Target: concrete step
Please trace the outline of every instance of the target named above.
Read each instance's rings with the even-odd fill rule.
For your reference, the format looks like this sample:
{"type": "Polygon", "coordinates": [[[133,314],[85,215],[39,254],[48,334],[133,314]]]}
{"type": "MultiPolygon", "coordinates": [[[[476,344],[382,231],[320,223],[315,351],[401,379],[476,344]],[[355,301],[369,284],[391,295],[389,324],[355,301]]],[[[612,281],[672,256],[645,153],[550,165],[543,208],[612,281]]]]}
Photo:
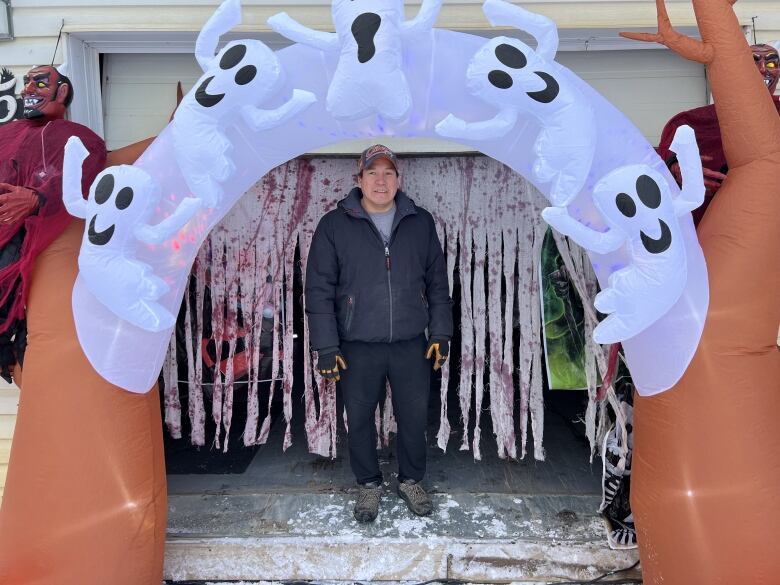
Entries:
{"type": "MultiPolygon", "coordinates": [[[[519,495],[462,493],[434,494],[435,513],[426,519],[411,515],[401,500],[387,487],[376,523],[359,525],[351,516],[356,495],[351,491],[328,493],[288,493],[174,494],[169,497],[169,524],[164,578],[171,581],[425,581],[433,579],[454,579],[478,583],[535,583],[562,580],[589,580],[609,571],[623,569],[637,562],[636,550],[616,551],[607,548],[604,525],[596,512],[600,501],[596,495],[541,494],[519,495]]],[[[638,577],[638,570],[620,576],[638,577]]]]}

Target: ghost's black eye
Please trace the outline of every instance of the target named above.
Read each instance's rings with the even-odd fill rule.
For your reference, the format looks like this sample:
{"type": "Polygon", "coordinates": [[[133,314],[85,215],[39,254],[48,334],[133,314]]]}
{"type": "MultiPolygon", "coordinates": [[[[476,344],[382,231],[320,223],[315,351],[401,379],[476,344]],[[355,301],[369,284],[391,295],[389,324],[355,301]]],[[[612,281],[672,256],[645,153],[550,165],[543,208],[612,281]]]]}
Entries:
{"type": "Polygon", "coordinates": [[[636,186],[637,194],[642,203],[649,208],[654,209],[658,208],[661,202],[661,192],[659,187],[655,181],[650,177],[646,175],[642,175],[637,179],[636,186]]]}
{"type": "Polygon", "coordinates": [[[508,44],[499,44],[495,50],[495,54],[498,60],[505,66],[515,69],[520,69],[526,66],[527,60],[524,54],[520,50],[513,46],[508,44]]]}
{"type": "Polygon", "coordinates": [[[235,82],[239,85],[244,85],[250,82],[256,77],[257,70],[253,65],[248,65],[243,67],[236,73],[235,78],[235,82]]]}
{"type": "Polygon", "coordinates": [[[636,214],[636,205],[632,198],[625,193],[619,193],[616,197],[615,201],[618,209],[624,216],[631,218],[636,214]]]}
{"type": "Polygon", "coordinates": [[[223,54],[219,64],[220,68],[224,70],[230,69],[237,65],[243,58],[246,53],[246,46],[240,44],[232,47],[223,54]]]}
{"type": "Polygon", "coordinates": [[[513,83],[512,77],[507,73],[503,71],[499,70],[492,70],[488,75],[488,79],[491,84],[496,87],[500,89],[507,89],[511,87],[513,83]]]}
{"type": "Polygon", "coordinates": [[[108,200],[112,193],[114,188],[114,176],[110,173],[103,176],[98,183],[95,189],[94,199],[97,204],[102,205],[108,200]]]}
{"type": "Polygon", "coordinates": [[[118,193],[116,197],[115,204],[119,210],[123,210],[127,208],[132,202],[134,193],[132,188],[128,186],[121,189],[118,193]]]}

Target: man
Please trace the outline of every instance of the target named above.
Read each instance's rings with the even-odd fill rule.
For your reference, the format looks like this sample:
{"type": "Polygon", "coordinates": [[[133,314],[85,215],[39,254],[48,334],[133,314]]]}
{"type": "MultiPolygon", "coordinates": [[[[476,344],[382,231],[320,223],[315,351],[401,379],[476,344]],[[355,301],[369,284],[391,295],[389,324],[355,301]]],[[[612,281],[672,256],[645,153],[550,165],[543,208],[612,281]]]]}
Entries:
{"type": "Polygon", "coordinates": [[[431,363],[435,371],[447,360],[453,327],[451,302],[443,254],[432,216],[400,190],[399,165],[396,155],[384,145],[375,145],[362,152],[358,167],[358,186],[318,223],[310,249],[306,273],[305,298],[312,347],[318,354],[318,369],[324,377],[339,380],[347,414],[350,463],[360,489],[353,516],[360,522],[371,522],[377,517],[383,478],[377,461],[374,415],[388,379],[391,385],[393,406],[397,422],[398,493],[415,515],[429,515],[433,509],[430,498],[420,484],[426,470],[426,432],[431,363]]]}
{"type": "Polygon", "coordinates": [[[86,161],[83,184],[85,192],[105,163],[106,152],[103,140],[84,126],[64,120],[65,112],[73,98],[72,86],[68,78],[49,65],[31,68],[25,77],[21,96],[23,103],[23,118],[0,127],[0,375],[10,382],[11,369],[22,362],[26,343],[25,308],[33,265],[37,255],[59,236],[72,219],[62,204],[61,173],[65,142],[72,136],[78,136],[92,154],[86,161]]]}
{"type": "MultiPolygon", "coordinates": [[[[677,128],[686,123],[694,129],[702,160],[706,190],[704,204],[693,212],[694,221],[697,226],[712,199],[726,176],[728,169],[722,145],[720,127],[714,105],[708,105],[679,113],[668,121],[663,130],[658,149],[659,154],[667,163],[679,185],[682,181],[678,164],[674,153],[670,151],[670,146],[677,128]]],[[[755,64],[780,114],[780,97],[774,95],[780,76],[780,57],[776,48],[766,44],[756,44],[751,46],[755,64]]]]}

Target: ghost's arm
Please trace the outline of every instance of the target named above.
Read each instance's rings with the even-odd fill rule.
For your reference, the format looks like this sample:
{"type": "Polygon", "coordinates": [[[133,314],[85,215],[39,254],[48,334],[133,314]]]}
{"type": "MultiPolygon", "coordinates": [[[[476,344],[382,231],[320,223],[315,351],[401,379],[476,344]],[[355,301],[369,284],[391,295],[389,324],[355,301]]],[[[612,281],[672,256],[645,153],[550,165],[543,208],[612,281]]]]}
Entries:
{"type": "Polygon", "coordinates": [[[203,204],[201,199],[188,197],[182,200],[174,212],[168,217],[156,225],[140,225],[135,228],[135,235],[138,240],[151,244],[158,244],[168,239],[180,229],[202,208],[203,204]]]}
{"type": "Polygon", "coordinates": [[[675,212],[678,216],[698,208],[704,201],[705,188],[702,164],[694,131],[690,126],[682,125],[676,131],[670,149],[676,154],[682,177],[682,186],[680,194],[674,201],[675,212]]]}
{"type": "Polygon", "coordinates": [[[281,12],[274,15],[267,20],[267,24],[275,31],[290,40],[322,50],[330,50],[338,48],[338,35],[335,33],[327,33],[308,28],[302,25],[292,18],[285,12],[281,12]]]}
{"type": "Polygon", "coordinates": [[[605,254],[616,250],[625,242],[625,237],[616,230],[610,229],[605,232],[599,232],[588,227],[571,217],[564,207],[548,207],[542,211],[542,216],[548,224],[562,234],[571,238],[579,245],[588,250],[601,254],[605,254]]]}
{"type": "Polygon", "coordinates": [[[241,7],[240,0],[224,0],[202,28],[196,41],[195,50],[195,56],[200,66],[204,72],[209,69],[209,65],[215,56],[220,37],[241,22],[241,7]]]}
{"type": "Polygon", "coordinates": [[[551,61],[555,59],[559,42],[557,28],[553,21],[542,15],[533,13],[518,6],[502,0],[486,0],[483,6],[483,11],[492,26],[510,26],[530,33],[537,41],[537,48],[535,52],[541,57],[551,61]]]}
{"type": "Polygon", "coordinates": [[[255,132],[260,131],[275,127],[301,112],[315,102],[317,98],[313,93],[306,91],[297,89],[293,90],[291,99],[286,102],[281,106],[272,110],[265,110],[257,108],[253,106],[246,106],[242,108],[241,113],[244,120],[255,132]]]}
{"type": "Polygon", "coordinates": [[[491,119],[479,122],[467,122],[451,114],[441,121],[435,127],[435,131],[442,137],[457,139],[485,140],[503,137],[514,128],[517,120],[517,112],[512,109],[504,109],[491,119]]]}
{"type": "Polygon", "coordinates": [[[75,217],[86,218],[86,203],[82,193],[82,167],[85,160],[89,156],[89,152],[78,137],[72,136],[67,142],[65,147],[62,176],[63,184],[62,192],[63,202],[68,212],[75,217]]]}
{"type": "Polygon", "coordinates": [[[426,32],[432,28],[436,20],[441,7],[441,0],[423,0],[419,11],[415,18],[409,21],[404,22],[401,26],[401,34],[414,34],[426,32]]]}

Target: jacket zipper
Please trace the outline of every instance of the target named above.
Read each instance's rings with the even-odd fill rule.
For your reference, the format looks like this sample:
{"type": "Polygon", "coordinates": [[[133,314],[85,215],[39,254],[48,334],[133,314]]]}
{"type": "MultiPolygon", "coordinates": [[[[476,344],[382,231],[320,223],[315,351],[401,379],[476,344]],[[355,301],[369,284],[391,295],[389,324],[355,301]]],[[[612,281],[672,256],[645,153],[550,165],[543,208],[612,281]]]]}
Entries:
{"type": "Polygon", "coordinates": [[[389,294],[390,329],[389,343],[393,341],[393,303],[391,279],[391,261],[390,257],[389,244],[385,243],[384,247],[385,255],[385,262],[387,273],[387,278],[389,294]]]}
{"type": "Polygon", "coordinates": [[[347,301],[347,313],[345,327],[347,333],[350,331],[354,309],[354,302],[352,296],[348,296],[347,301]]]}

